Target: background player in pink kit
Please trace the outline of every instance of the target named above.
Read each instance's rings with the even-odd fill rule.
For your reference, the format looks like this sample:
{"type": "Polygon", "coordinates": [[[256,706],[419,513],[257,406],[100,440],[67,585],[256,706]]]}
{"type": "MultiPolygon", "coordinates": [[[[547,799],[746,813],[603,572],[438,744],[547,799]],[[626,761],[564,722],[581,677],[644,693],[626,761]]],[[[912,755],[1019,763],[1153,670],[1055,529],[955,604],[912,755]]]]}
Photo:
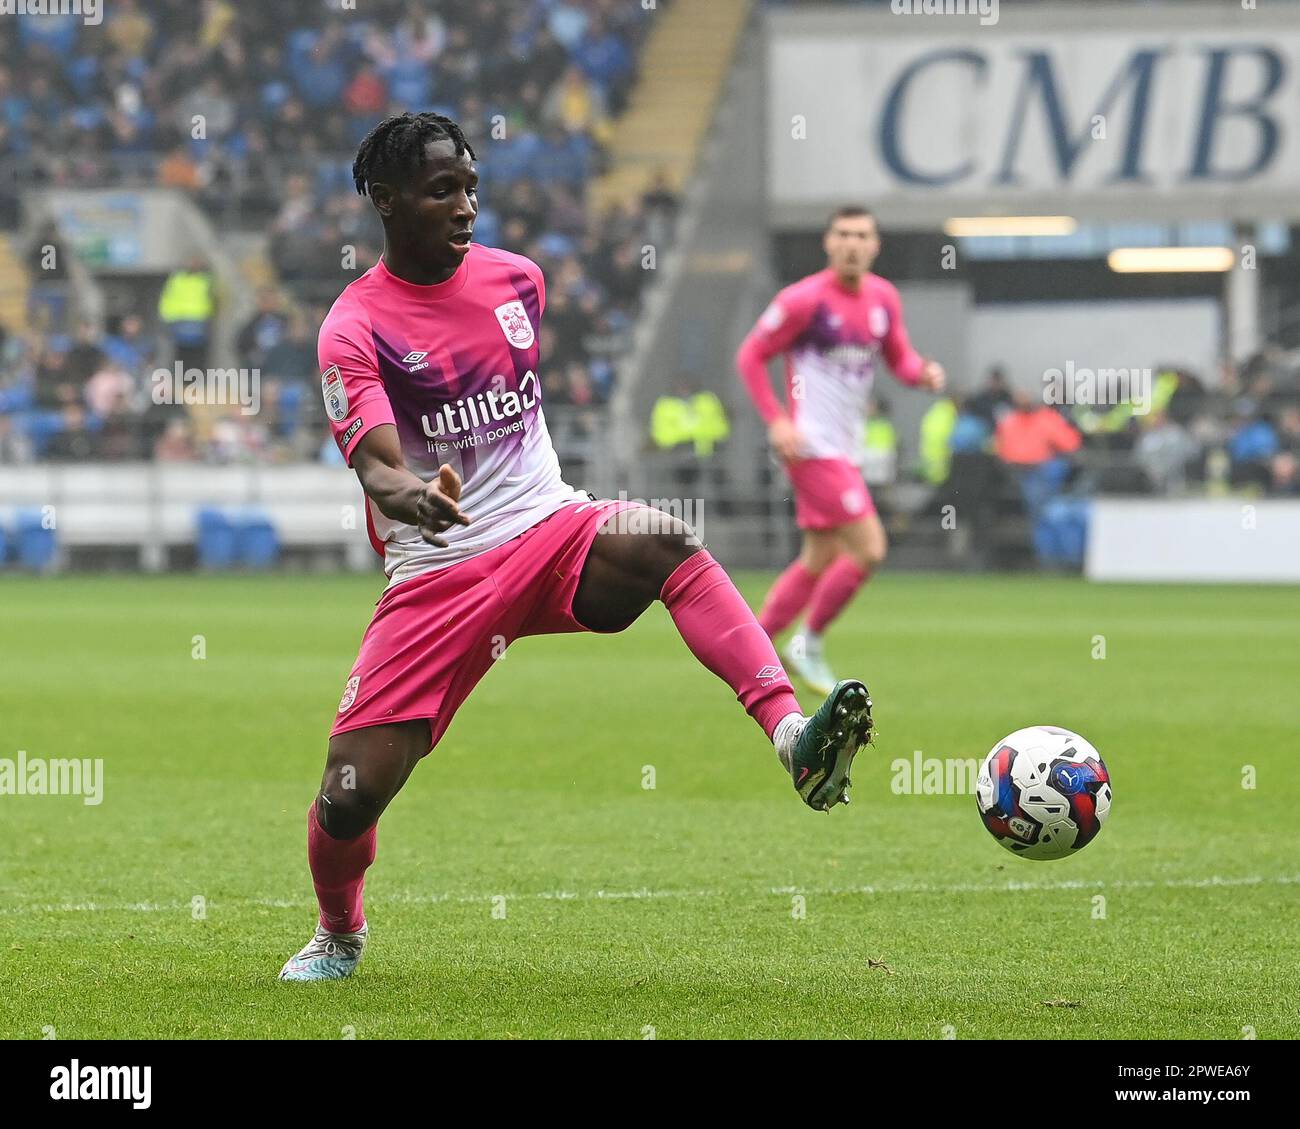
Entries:
{"type": "Polygon", "coordinates": [[[769,441],[793,483],[797,524],[804,534],[801,555],[777,579],[766,599],[758,620],[773,640],[806,611],[806,622],[784,649],[783,658],[816,691],[826,693],[836,682],[823,653],[822,633],[886,556],[887,537],[857,463],[877,360],[881,353],[899,381],[936,392],[943,390],[946,375],[938,363],[918,355],[909,341],[896,288],[870,271],[881,245],[874,217],[861,207],[846,207],[833,214],[823,240],[829,266],[781,290],[739,348],[736,365],[759,412],[769,427],[769,441]],[[786,361],[786,407],[772,393],[766,366],[771,357],[784,354],[786,361]]]}
{"type": "Polygon", "coordinates": [[[390,576],[342,693],[320,790],[308,813],[308,857],[321,914],[315,936],[280,972],[288,980],[337,979],[355,971],[368,936],[362,904],[363,874],[375,857],[377,820],[418,763],[443,736],[458,707],[511,640],[527,635],[575,631],[616,632],[628,626],[655,600],[662,600],[687,645],[703,665],[727,682],[773,743],[802,799],[818,811],[846,801],[852,759],[871,737],[871,702],[862,682],[843,681],[809,719],[804,717],[769,639],[726,574],[683,522],[644,507],[595,499],[565,484],[547,432],[539,388],[537,331],[546,301],[540,268],[522,256],[471,243],[479,180],[473,151],[451,119],[428,113],[387,118],[364,139],[353,168],[358,191],[369,196],[385,227],[383,259],[340,294],[320,330],[319,351],[325,405],[336,440],[366,493],[369,534],[390,576]]]}

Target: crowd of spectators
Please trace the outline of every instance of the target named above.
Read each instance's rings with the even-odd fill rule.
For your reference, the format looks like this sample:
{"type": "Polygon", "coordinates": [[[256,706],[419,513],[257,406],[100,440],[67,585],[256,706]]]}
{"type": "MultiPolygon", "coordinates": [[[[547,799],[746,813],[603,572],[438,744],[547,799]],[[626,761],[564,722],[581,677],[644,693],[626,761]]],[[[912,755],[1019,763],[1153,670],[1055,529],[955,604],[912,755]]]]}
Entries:
{"type": "Polygon", "coordinates": [[[943,398],[930,408],[921,422],[919,475],[936,488],[931,504],[961,506],[976,528],[992,531],[1008,513],[1021,513],[1030,521],[1033,544],[1043,564],[1077,567],[1082,559],[1089,499],[1103,493],[1118,495],[1300,497],[1300,359],[1269,347],[1239,368],[1228,366],[1212,387],[1192,372],[1174,367],[1152,369],[1149,386],[1129,386],[1133,393],[1128,399],[1099,395],[1097,389],[1061,405],[1048,382],[1032,390],[995,367],[975,394],[943,398]]]}
{"type": "MultiPolygon", "coordinates": [[[[992,369],[984,386],[973,395],[951,399],[934,408],[935,416],[950,415],[945,444],[932,449],[926,476],[938,483],[949,477],[948,461],[956,454],[988,453],[1010,467],[1035,467],[1053,463],[1070,467],[1065,478],[1083,475],[1090,491],[1135,494],[1222,493],[1235,490],[1262,495],[1300,495],[1300,360],[1267,348],[1239,368],[1227,366],[1212,389],[1194,373],[1175,367],[1151,369],[1151,384],[1139,396],[1108,403],[1051,404],[1048,385],[1032,394],[1019,385],[1014,389],[1002,369],[992,369]]],[[[1095,394],[1079,400],[1106,399],[1095,394]]]]}
{"type": "MultiPolygon", "coordinates": [[[[314,395],[316,331],[334,295],[376,261],[383,233],[368,201],[354,193],[350,168],[358,141],[382,116],[409,108],[432,109],[458,119],[481,160],[482,183],[475,241],[516,250],[538,261],[548,278],[548,309],[539,337],[547,407],[599,410],[611,393],[617,356],[627,347],[647,277],[645,250],[670,240],[678,199],[661,177],[638,199],[596,214],[588,202],[588,183],[605,166],[604,145],[633,85],[649,10],[614,0],[489,0],[469,5],[442,0],[372,0],[346,7],[337,0],[283,0],[268,6],[217,0],[117,0],[96,28],[74,19],[23,20],[0,47],[0,163],[14,158],[25,186],[168,186],[191,194],[219,226],[264,232],[276,281],[259,294],[254,316],[239,328],[237,358],[209,356],[211,317],[167,318],[167,293],[196,302],[209,264],[190,262],[160,283],[160,298],[113,292],[102,331],[74,321],[63,254],[42,263],[41,248],[62,244],[57,231],[45,230],[31,245],[31,331],[5,339],[0,351],[0,460],[82,458],[291,459],[331,455],[314,395]],[[178,359],[185,365],[232,365],[261,371],[261,410],[197,413],[152,401],[152,373],[178,359]]],[[[224,297],[210,287],[213,310],[224,297]]]]}
{"type": "Polygon", "coordinates": [[[288,168],[311,168],[328,182],[338,155],[352,152],[372,123],[392,109],[429,108],[464,118],[486,133],[499,123],[501,178],[528,174],[580,184],[635,80],[637,52],[649,22],[646,8],[614,0],[372,0],[346,6],[339,0],[278,0],[272,5],[216,0],[114,0],[97,26],[74,17],[26,18],[0,42],[0,155],[22,154],[26,175],[60,184],[165,183],[219,195],[234,186],[253,205],[274,195],[288,168]]]}

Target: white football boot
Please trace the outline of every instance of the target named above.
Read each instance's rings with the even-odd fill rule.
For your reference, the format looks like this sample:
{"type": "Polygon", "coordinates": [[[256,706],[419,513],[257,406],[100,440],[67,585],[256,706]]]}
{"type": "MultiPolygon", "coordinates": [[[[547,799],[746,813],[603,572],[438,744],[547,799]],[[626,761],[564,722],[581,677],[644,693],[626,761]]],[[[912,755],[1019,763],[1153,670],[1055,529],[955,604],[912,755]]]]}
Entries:
{"type": "Polygon", "coordinates": [[[359,965],[368,938],[368,923],[357,933],[331,933],[319,924],[313,940],[287,962],[279,973],[279,979],[287,981],[310,981],[340,979],[351,976],[359,965]]]}

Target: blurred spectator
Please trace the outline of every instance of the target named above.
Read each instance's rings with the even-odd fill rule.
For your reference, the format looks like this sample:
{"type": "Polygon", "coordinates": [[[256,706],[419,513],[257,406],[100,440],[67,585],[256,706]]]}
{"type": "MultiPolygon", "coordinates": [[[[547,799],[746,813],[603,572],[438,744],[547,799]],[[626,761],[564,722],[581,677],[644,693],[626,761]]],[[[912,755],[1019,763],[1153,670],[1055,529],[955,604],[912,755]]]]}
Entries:
{"type": "Polygon", "coordinates": [[[1065,483],[1070,468],[1065,456],[1078,450],[1083,443],[1079,434],[1054,408],[1034,402],[1028,394],[1018,390],[1012,394],[1012,407],[998,419],[995,431],[995,447],[998,458],[1017,472],[1027,513],[1034,522],[1065,483]]]}
{"type": "Polygon", "coordinates": [[[1262,491],[1267,490],[1271,484],[1272,476],[1271,465],[1280,448],[1278,433],[1270,417],[1265,414],[1254,414],[1260,401],[1241,400],[1235,405],[1243,421],[1234,430],[1227,443],[1227,453],[1231,463],[1229,481],[1233,487],[1249,487],[1262,491]]]}
{"type": "Polygon", "coordinates": [[[672,392],[660,396],[653,405],[650,422],[650,437],[655,447],[662,451],[669,451],[690,444],[693,438],[693,421],[689,402],[690,390],[689,385],[679,381],[672,392]]]}
{"type": "Polygon", "coordinates": [[[1277,432],[1279,449],[1271,461],[1272,479],[1269,487],[1273,493],[1288,495],[1300,494],[1300,405],[1290,405],[1280,413],[1277,432]]]}
{"type": "Polygon", "coordinates": [[[1013,396],[1011,409],[998,420],[995,431],[996,453],[1003,462],[1021,466],[1037,466],[1078,450],[1082,442],[1078,431],[1054,409],[1046,405],[1034,402],[1028,394],[1018,391],[1013,396]]]}
{"type": "Polygon", "coordinates": [[[364,65],[359,70],[345,89],[343,99],[345,107],[354,115],[378,116],[387,104],[388,98],[388,86],[372,66],[364,65]]]}
{"type": "Polygon", "coordinates": [[[100,367],[104,360],[104,354],[99,343],[99,335],[93,323],[83,322],[78,326],[75,341],[67,354],[64,369],[66,378],[73,387],[79,390],[83,389],[92,376],[100,367]]]}
{"type": "Polygon", "coordinates": [[[115,0],[105,22],[105,34],[110,44],[128,58],[143,56],[153,38],[155,31],[153,20],[145,13],[141,11],[137,0],[115,0]]]}
{"type": "Polygon", "coordinates": [[[920,422],[920,468],[922,480],[936,486],[946,482],[949,476],[953,447],[952,439],[958,416],[958,408],[954,398],[940,397],[927,409],[920,422]]]}
{"type": "Polygon", "coordinates": [[[1183,426],[1169,418],[1164,411],[1153,417],[1136,444],[1135,457],[1153,486],[1159,491],[1168,492],[1180,491],[1186,486],[1188,465],[1201,455],[1201,446],[1183,426]]]}
{"type": "Polygon", "coordinates": [[[50,437],[41,455],[45,461],[56,463],[86,461],[96,457],[98,453],[95,437],[88,428],[85,410],[80,404],[67,404],[62,410],[60,420],[60,429],[50,437]]]}
{"type": "Polygon", "coordinates": [[[283,308],[284,304],[281,293],[275,287],[264,287],[259,291],[257,312],[245,324],[239,333],[237,344],[244,367],[264,369],[267,356],[283,339],[287,331],[289,319],[283,308]]]}
{"type": "Polygon", "coordinates": [[[36,327],[56,331],[61,328],[67,304],[68,270],[60,233],[54,221],[46,221],[38,231],[29,248],[27,258],[31,282],[29,297],[28,316],[36,327]]]}
{"type": "Polygon", "coordinates": [[[574,61],[585,76],[601,88],[611,110],[616,114],[622,112],[634,73],[634,59],[626,42],[609,28],[602,14],[597,13],[590,21],[584,34],[572,49],[574,61]]]}
{"type": "Polygon", "coordinates": [[[988,371],[985,386],[966,401],[965,413],[983,420],[987,425],[990,432],[995,428],[1000,417],[1011,407],[1012,397],[1004,369],[1000,366],[994,366],[988,371]]]}
{"type": "Polygon", "coordinates": [[[179,360],[184,368],[205,368],[211,324],[215,311],[214,281],[201,258],[192,255],[187,266],[172,273],[164,283],[158,305],[158,314],[171,336],[179,360]]]}
{"type": "Polygon", "coordinates": [[[196,191],[203,186],[203,179],[199,165],[194,161],[185,147],[177,144],[158,165],[157,182],[160,187],[177,188],[189,191],[196,191]]]}
{"type": "Polygon", "coordinates": [[[14,416],[0,414],[0,464],[22,464],[32,460],[34,453],[32,443],[26,434],[17,428],[14,416]]]}
{"type": "Polygon", "coordinates": [[[101,343],[103,351],[127,372],[140,375],[153,366],[157,352],[157,341],[146,332],[143,318],[139,314],[131,313],[121,317],[118,332],[104,337],[101,343]]]}
{"type": "Polygon", "coordinates": [[[983,453],[992,447],[993,428],[987,417],[973,412],[969,400],[956,399],[958,412],[949,441],[952,455],[983,453]]]}
{"type": "Polygon", "coordinates": [[[173,112],[176,131],[179,136],[200,140],[222,140],[229,135],[237,120],[236,102],[228,95],[220,77],[211,74],[181,98],[173,112]]]}
{"type": "Polygon", "coordinates": [[[67,405],[80,403],[82,387],[70,378],[67,369],[67,350],[52,341],[45,344],[35,366],[35,407],[42,409],[56,409],[67,405]]]}
{"type": "Polygon", "coordinates": [[[103,417],[128,412],[135,388],[131,374],[106,357],[104,362],[88,380],[85,387],[85,405],[95,417],[103,417]]]}
{"type": "Polygon", "coordinates": [[[651,185],[642,196],[641,204],[645,219],[646,242],[654,246],[665,246],[672,240],[680,205],[679,197],[671,189],[666,170],[659,169],[651,185]]]}
{"type": "Polygon", "coordinates": [[[672,393],[661,396],[654,404],[651,417],[651,440],[656,447],[666,451],[690,445],[697,457],[709,458],[717,445],[730,435],[730,427],[725,407],[714,392],[697,389],[690,378],[683,376],[676,381],[672,393]]]}
{"type": "Polygon", "coordinates": [[[197,450],[194,443],[191,426],[188,420],[182,417],[169,420],[153,448],[153,455],[156,460],[168,462],[182,462],[193,461],[197,456],[197,450]]]}
{"type": "Polygon", "coordinates": [[[607,104],[601,88],[588,80],[577,66],[569,66],[547,95],[541,111],[541,123],[572,133],[587,133],[602,141],[607,140],[610,132],[607,104]]]}

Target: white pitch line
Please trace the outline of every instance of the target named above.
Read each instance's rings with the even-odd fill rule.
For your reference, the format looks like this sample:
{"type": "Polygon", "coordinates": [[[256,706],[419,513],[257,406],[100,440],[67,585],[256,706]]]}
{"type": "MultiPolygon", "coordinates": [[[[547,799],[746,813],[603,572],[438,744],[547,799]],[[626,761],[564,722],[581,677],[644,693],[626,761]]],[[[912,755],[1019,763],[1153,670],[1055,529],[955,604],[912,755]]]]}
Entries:
{"type": "MultiPolygon", "coordinates": [[[[993,894],[1087,890],[1196,889],[1300,884],[1300,875],[1224,877],[1218,875],[1200,878],[1145,880],[1027,882],[938,884],[912,883],[821,888],[793,886],[769,887],[755,890],[651,889],[576,891],[555,890],[520,894],[498,892],[473,894],[397,894],[370,897],[371,904],[431,905],[441,903],[468,904],[488,902],[501,895],[509,900],[610,900],[694,899],[733,896],[866,896],[928,894],[993,894]]],[[[36,904],[0,908],[0,917],[44,913],[113,912],[171,913],[192,910],[191,900],[164,902],[127,902],[119,903],[79,902],[36,904]]],[[[295,909],[315,908],[315,902],[305,899],[260,898],[241,898],[208,902],[209,907],[242,906],[295,909]]]]}

